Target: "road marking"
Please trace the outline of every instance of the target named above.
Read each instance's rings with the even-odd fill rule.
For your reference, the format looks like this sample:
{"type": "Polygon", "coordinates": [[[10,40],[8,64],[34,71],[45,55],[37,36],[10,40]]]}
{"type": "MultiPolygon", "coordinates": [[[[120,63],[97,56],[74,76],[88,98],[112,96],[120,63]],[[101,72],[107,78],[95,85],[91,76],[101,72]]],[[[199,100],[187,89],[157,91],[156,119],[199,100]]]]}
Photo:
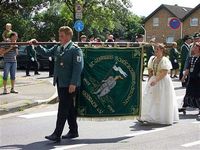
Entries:
{"type": "Polygon", "coordinates": [[[200,122],[200,121],[196,121],[191,123],[195,124],[199,124],[200,122]]]}
{"type": "Polygon", "coordinates": [[[143,131],[130,134],[124,135],[127,137],[132,137],[140,135],[142,135],[155,132],[166,130],[167,129],[162,128],[158,128],[153,130],[147,131],[143,131]]]}
{"type": "Polygon", "coordinates": [[[25,115],[18,116],[21,118],[25,118],[28,119],[37,118],[51,116],[55,116],[57,113],[57,111],[51,111],[47,112],[37,113],[25,115]]]}
{"type": "Polygon", "coordinates": [[[187,147],[191,147],[196,145],[200,145],[200,140],[198,141],[197,141],[189,143],[188,143],[180,146],[187,147]]]}
{"type": "Polygon", "coordinates": [[[50,150],[65,150],[74,148],[81,147],[88,145],[89,144],[79,144],[75,145],[63,146],[55,146],[55,148],[53,149],[50,150]]]}

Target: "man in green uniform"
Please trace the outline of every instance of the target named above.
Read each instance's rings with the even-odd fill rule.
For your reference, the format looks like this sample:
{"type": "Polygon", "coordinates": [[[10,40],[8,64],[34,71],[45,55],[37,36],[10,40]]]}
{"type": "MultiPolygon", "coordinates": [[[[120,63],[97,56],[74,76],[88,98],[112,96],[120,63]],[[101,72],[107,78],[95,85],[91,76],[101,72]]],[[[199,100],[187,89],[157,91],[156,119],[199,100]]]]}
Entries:
{"type": "MultiPolygon", "coordinates": [[[[181,80],[183,76],[184,67],[185,67],[186,60],[189,54],[191,53],[190,48],[191,48],[190,45],[192,42],[192,37],[191,37],[187,35],[185,35],[183,39],[184,44],[181,46],[181,66],[179,78],[181,80]]],[[[186,82],[182,82],[182,86],[184,87],[186,86],[186,82]]]]}
{"type": "MultiPolygon", "coordinates": [[[[71,40],[73,36],[73,32],[71,28],[67,26],[64,26],[59,29],[59,40],[61,45],[59,46],[55,46],[50,49],[47,49],[41,46],[37,46],[37,52],[42,53],[40,54],[48,56],[52,56],[55,58],[54,75],[54,85],[57,84],[58,95],[59,99],[59,103],[58,110],[56,127],[54,131],[50,136],[46,136],[45,138],[49,140],[59,142],[65,125],[66,120],[68,121],[69,129],[69,131],[67,135],[62,136],[63,139],[67,139],[74,138],[78,137],[78,127],[76,119],[77,118],[76,101],[76,97],[79,91],[79,89],[81,82],[81,74],[83,67],[83,55],[82,50],[71,41],[71,40]]],[[[37,42],[34,38],[30,43],[37,42]]]]}

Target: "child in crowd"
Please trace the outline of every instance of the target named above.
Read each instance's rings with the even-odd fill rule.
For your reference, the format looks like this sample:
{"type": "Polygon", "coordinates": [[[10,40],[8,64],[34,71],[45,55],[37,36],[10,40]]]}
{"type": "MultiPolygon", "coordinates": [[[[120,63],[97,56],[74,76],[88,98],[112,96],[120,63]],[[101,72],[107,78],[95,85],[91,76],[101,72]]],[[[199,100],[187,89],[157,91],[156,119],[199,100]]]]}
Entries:
{"type": "Polygon", "coordinates": [[[3,33],[2,36],[4,41],[10,41],[9,37],[10,37],[11,32],[12,34],[12,25],[9,23],[6,24],[6,29],[3,33]]]}

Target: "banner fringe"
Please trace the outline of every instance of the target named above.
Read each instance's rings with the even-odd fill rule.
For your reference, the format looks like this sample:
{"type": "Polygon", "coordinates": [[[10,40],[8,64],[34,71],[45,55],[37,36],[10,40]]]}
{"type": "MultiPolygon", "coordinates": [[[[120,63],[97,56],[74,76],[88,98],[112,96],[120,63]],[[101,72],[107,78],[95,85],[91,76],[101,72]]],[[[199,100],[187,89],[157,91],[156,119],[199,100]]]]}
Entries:
{"type": "Polygon", "coordinates": [[[140,116],[118,116],[116,117],[78,117],[78,121],[118,121],[131,120],[135,120],[140,116]]]}

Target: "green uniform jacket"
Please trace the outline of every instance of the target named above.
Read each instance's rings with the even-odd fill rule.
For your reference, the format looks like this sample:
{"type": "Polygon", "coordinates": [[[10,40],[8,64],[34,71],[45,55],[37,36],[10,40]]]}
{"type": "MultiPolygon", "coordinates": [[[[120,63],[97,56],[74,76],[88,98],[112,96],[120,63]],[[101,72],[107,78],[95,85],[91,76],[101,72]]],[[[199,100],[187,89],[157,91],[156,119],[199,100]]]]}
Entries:
{"type": "Polygon", "coordinates": [[[61,46],[55,46],[49,49],[43,48],[45,47],[39,46],[37,48],[37,52],[43,55],[48,56],[54,57],[55,61],[54,74],[54,86],[57,82],[59,87],[67,87],[70,85],[74,85],[78,87],[80,86],[81,82],[81,75],[83,68],[84,63],[82,50],[72,42],[70,42],[68,46],[65,48],[63,52],[61,52],[61,46]]]}
{"type": "Polygon", "coordinates": [[[35,61],[37,61],[37,55],[36,51],[34,47],[31,46],[33,45],[30,45],[26,47],[27,55],[28,59],[31,60],[29,59],[34,58],[35,61]]]}
{"type": "Polygon", "coordinates": [[[171,49],[170,50],[169,57],[171,62],[174,62],[174,60],[178,60],[179,56],[179,53],[177,49],[173,48],[171,49]]]}
{"type": "Polygon", "coordinates": [[[151,45],[147,47],[146,50],[147,62],[149,61],[150,57],[154,55],[154,47],[151,45]]]}
{"type": "Polygon", "coordinates": [[[181,47],[181,68],[184,68],[186,60],[189,54],[190,48],[189,46],[184,43],[181,47]]]}

